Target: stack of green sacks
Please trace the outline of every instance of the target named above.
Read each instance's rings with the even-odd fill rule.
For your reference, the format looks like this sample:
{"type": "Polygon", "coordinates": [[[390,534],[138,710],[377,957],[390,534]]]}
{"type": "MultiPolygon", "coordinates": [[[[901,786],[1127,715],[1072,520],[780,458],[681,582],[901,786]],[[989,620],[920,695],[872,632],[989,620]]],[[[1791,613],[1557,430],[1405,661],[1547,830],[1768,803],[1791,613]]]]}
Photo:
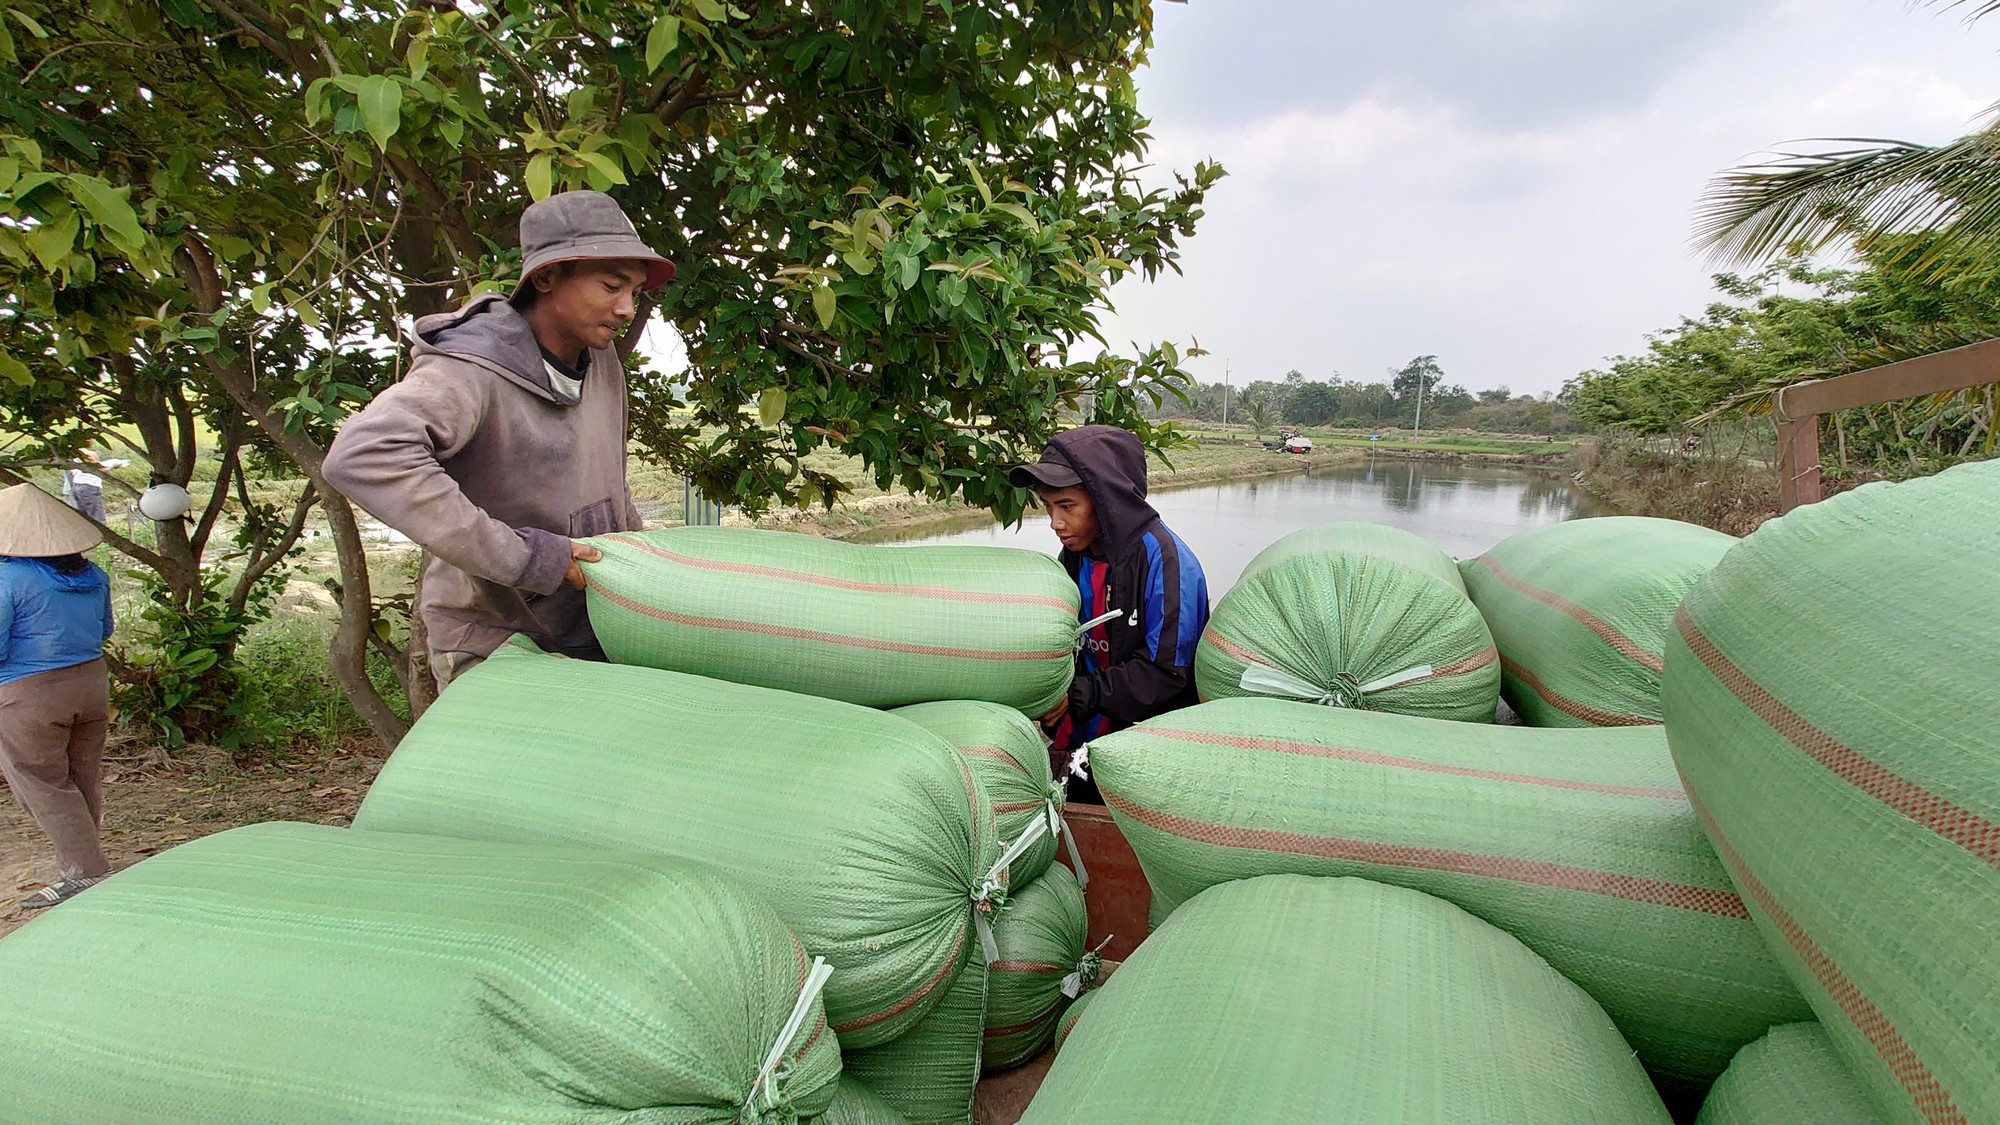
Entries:
{"type": "Polygon", "coordinates": [[[1594,996],[1664,1087],[1678,1094],[1698,1093],[1725,1068],[1735,1051],[1776,1024],[1808,1018],[1809,1009],[1766,946],[1683,794],[1660,727],[1551,730],[1445,722],[1268,700],[1235,699],[1177,711],[1093,742],[1089,763],[1101,791],[1153,886],[1158,914],[1221,882],[1277,873],[1359,877],[1434,894],[1509,932],[1594,996]]]}
{"type": "Polygon", "coordinates": [[[1666,654],[1663,700],[1667,735],[1689,795],[1771,948],[1813,1008],[1829,1040],[1884,1118],[1899,1122],[2000,1121],[2000,756],[1995,684],[2000,684],[2000,612],[1995,609],[1996,560],[2000,560],[2000,462],[1985,462],[1900,484],[1871,484],[1769,521],[1730,552],[1683,601],[1666,654]]]}
{"type": "Polygon", "coordinates": [[[1327,1122],[1534,1122],[1540,1125],[1668,1125],[1668,1113],[1611,1021],[1592,999],[1508,935],[1437,898],[1361,880],[1272,876],[1220,884],[1185,904],[1094,993],[1090,1008],[1063,1045],[1021,1125],[1155,1125],[1160,1122],[1256,1122],[1260,1125],[1322,1125],[1327,1122]]]}
{"type": "Polygon", "coordinates": [[[842,1064],[817,993],[824,973],[775,913],[730,878],[674,859],[272,823],[212,835],[139,864],[0,941],[0,1121],[21,1122],[570,1122],[587,1106],[591,1121],[782,1124],[820,1115],[831,1103],[842,1064]]]}
{"type": "Polygon", "coordinates": [[[1685,594],[1736,542],[1733,536],[1680,521],[1642,517],[1603,517],[1563,522],[1514,535],[1461,567],[1470,596],[1489,626],[1499,651],[1503,696],[1528,725],[1557,727],[1635,725],[1660,722],[1660,672],[1672,616],[1685,594]]]}
{"type": "Polygon", "coordinates": [[[1456,564],[1430,543],[1399,529],[1368,523],[1340,523],[1306,528],[1280,539],[1255,557],[1234,586],[1218,603],[1196,651],[1195,676],[1202,699],[1271,695],[1336,706],[1472,722],[1492,722],[1501,681],[1492,635],[1467,596],[1456,564]]]}
{"type": "Polygon", "coordinates": [[[619,663],[685,672],[878,707],[943,700],[984,700],[1040,715],[1065,696],[1072,673],[1079,595],[1075,585],[1049,555],[1015,548],[862,546],[791,533],[712,527],[690,527],[604,536],[589,540],[603,558],[583,565],[591,623],[609,658],[619,663]]]}
{"type": "Polygon", "coordinates": [[[648,669],[565,660],[508,647],[458,679],[412,728],[373,786],[354,821],[357,829],[584,846],[665,855],[702,863],[736,878],[766,901],[836,971],[826,991],[826,1009],[844,1048],[886,1043],[912,1028],[941,1003],[981,945],[974,923],[999,852],[988,798],[958,751],[922,728],[882,712],[828,700],[648,669]]]}

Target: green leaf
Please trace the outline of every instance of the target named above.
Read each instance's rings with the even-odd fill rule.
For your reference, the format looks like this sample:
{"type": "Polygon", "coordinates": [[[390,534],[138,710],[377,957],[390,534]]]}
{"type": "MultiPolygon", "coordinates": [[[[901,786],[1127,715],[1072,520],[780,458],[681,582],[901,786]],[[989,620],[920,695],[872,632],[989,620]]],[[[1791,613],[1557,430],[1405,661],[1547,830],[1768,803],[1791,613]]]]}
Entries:
{"type": "Polygon", "coordinates": [[[822,329],[831,329],[837,307],[837,296],[829,285],[823,282],[813,288],[812,299],[815,312],[822,329]]]}
{"type": "Polygon", "coordinates": [[[24,387],[33,383],[32,375],[27,365],[4,351],[0,351],[0,379],[24,387]]]}
{"type": "Polygon", "coordinates": [[[97,225],[109,234],[113,243],[128,254],[135,253],[144,248],[146,235],[139,223],[137,214],[128,201],[130,187],[115,188],[105,181],[93,176],[70,174],[66,180],[71,196],[87,210],[97,225]]]}
{"type": "Polygon", "coordinates": [[[385,150],[388,142],[398,130],[403,93],[400,83],[390,76],[377,74],[364,78],[357,96],[363,126],[380,149],[385,150]]]}
{"type": "Polygon", "coordinates": [[[526,183],[532,198],[538,201],[547,197],[552,191],[553,155],[548,153],[540,153],[530,159],[526,172],[526,183]]]}
{"type": "Polygon", "coordinates": [[[721,22],[727,20],[727,10],[721,0],[693,0],[693,5],[703,19],[709,22],[721,22]]]}
{"type": "Polygon", "coordinates": [[[406,60],[413,80],[421,80],[428,73],[428,53],[430,45],[429,35],[419,35],[411,43],[406,56],[406,60]]]}
{"type": "Polygon", "coordinates": [[[455,116],[445,115],[438,120],[438,128],[441,135],[452,148],[458,148],[462,145],[464,130],[464,121],[455,116]]]}
{"type": "Polygon", "coordinates": [[[37,39],[48,39],[48,34],[41,25],[26,13],[16,8],[10,8],[7,12],[37,39]]]}
{"type": "Polygon", "coordinates": [[[649,74],[658,70],[665,58],[677,50],[679,41],[680,19],[675,15],[663,13],[654,23],[648,33],[645,46],[645,65],[649,74]]]}
{"type": "Polygon", "coordinates": [[[40,225],[27,233],[24,238],[30,250],[45,270],[53,272],[59,268],[73,248],[80,226],[80,218],[72,209],[56,221],[40,225]]]}
{"type": "Polygon", "coordinates": [[[585,161],[604,175],[613,185],[625,185],[628,181],[623,171],[615,161],[601,151],[593,151],[580,154],[585,161]]]}
{"type": "Polygon", "coordinates": [[[774,426],[783,420],[787,403],[788,395],[785,389],[781,387],[766,388],[760,393],[758,407],[760,421],[767,426],[774,426]]]}
{"type": "Polygon", "coordinates": [[[21,162],[17,157],[0,157],[0,192],[5,192],[12,188],[20,176],[21,162]]]}
{"type": "Polygon", "coordinates": [[[252,289],[249,298],[249,303],[254,312],[261,314],[268,310],[270,303],[270,294],[273,284],[268,282],[259,285],[252,289]]]}
{"type": "Polygon", "coordinates": [[[11,63],[18,63],[18,58],[16,48],[11,33],[7,30],[4,21],[0,21],[0,61],[11,63]]]}

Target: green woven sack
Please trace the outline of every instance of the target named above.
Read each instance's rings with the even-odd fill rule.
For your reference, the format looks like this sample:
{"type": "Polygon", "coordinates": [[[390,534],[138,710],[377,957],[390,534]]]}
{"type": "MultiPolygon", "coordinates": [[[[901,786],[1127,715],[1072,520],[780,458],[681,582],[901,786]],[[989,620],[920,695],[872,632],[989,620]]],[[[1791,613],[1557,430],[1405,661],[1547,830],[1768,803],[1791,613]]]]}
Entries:
{"type": "Polygon", "coordinates": [[[1814,1022],[1782,1025],[1741,1050],[1705,1099],[1695,1125],[1881,1125],[1883,1120],[1832,1047],[1822,1027],[1814,1022]]]}
{"type": "Polygon", "coordinates": [[[789,1123],[827,1108],[841,1067],[805,950],[775,914],[734,882],[698,866],[654,857],[355,832],[316,825],[266,823],[200,839],[143,862],[0,941],[0,1119],[7,1122],[408,1123],[789,1123]]]}
{"type": "Polygon", "coordinates": [[[1878,1108],[1892,1121],[2000,1122],[2000,822],[2000,505],[2000,462],[1985,462],[1902,484],[1871,484],[1768,522],[1729,553],[1683,602],[1667,652],[1663,704],[1673,754],[1706,826],[1771,945],[1878,1108]]]}
{"type": "Polygon", "coordinates": [[[1079,595],[1075,585],[1051,557],[1031,550],[978,546],[912,547],[854,545],[793,533],[711,527],[691,527],[593,538],[603,560],[585,565],[590,621],[607,654],[614,662],[667,669],[881,707],[951,699],[987,700],[1040,716],[1065,696],[1072,675],[1079,595]]]}
{"type": "Polygon", "coordinates": [[[1493,721],[1500,680],[1491,634],[1466,594],[1455,563],[1429,543],[1400,529],[1366,523],[1338,523],[1302,529],[1282,538],[1255,557],[1215,609],[1196,651],[1195,676],[1202,699],[1272,695],[1344,707],[1472,722],[1493,721]]]}
{"type": "Polygon", "coordinates": [[[907,1119],[879,1095],[858,1080],[843,1074],[837,1085],[831,1105],[821,1117],[813,1119],[814,1125],[907,1125],[907,1119]]]}
{"type": "Polygon", "coordinates": [[[865,1084],[914,1125],[971,1125],[979,1076],[988,979],[984,962],[975,956],[952,983],[942,1003],[911,1031],[888,1043],[843,1053],[845,1071],[865,1084]]]}
{"type": "Polygon", "coordinates": [[[1054,1042],[1055,1049],[1059,1051],[1077,1025],[1078,1021],[1091,1004],[1092,1000],[1099,992],[1098,988],[1083,993],[1069,1003],[1059,1019],[1054,1042]]]}
{"type": "Polygon", "coordinates": [[[1169,910],[1216,882],[1274,873],[1361,877],[1436,894],[1514,935],[1602,1004],[1662,1084],[1680,1091],[1702,1088],[1726,1067],[1734,1052],[1773,1025],[1808,1017],[1809,1010],[1766,947],[1683,796],[1660,727],[1551,730],[1453,723],[1264,700],[1229,700],[1178,711],[1091,743],[1090,769],[1154,889],[1156,907],[1169,910]]]}
{"type": "Polygon", "coordinates": [[[1532,1122],[1536,1125],[1668,1125],[1668,1114],[1613,1024],[1588,996],[1507,935],[1437,898],[1360,880],[1273,876],[1215,886],[1184,906],[1098,989],[1089,1012],[1060,1051],[1021,1125],[1156,1125],[1163,1122],[1253,1122],[1263,1125],[1532,1122]]]}
{"type": "Polygon", "coordinates": [[[976,701],[947,701],[912,705],[894,710],[892,714],[924,727],[959,749],[990,797],[1000,840],[1009,844],[1034,829],[1038,839],[1011,866],[1012,881],[1019,886],[1038,878],[1054,861],[1066,788],[1051,777],[1048,744],[1035,722],[1013,708],[976,701]],[[1045,833],[1033,828],[1037,818],[1053,827],[1045,833]]]}
{"type": "Polygon", "coordinates": [[[988,800],[959,753],[927,731],[887,714],[846,704],[668,672],[540,656],[506,646],[452,684],[407,735],[376,781],[354,820],[357,828],[527,842],[563,843],[663,854],[705,863],[742,880],[836,968],[825,1004],[845,1047],[891,1040],[925,1016],[968,956],[979,954],[970,895],[980,892],[998,855],[988,800]]]}
{"type": "Polygon", "coordinates": [[[1461,566],[1470,596],[1491,629],[1500,656],[1503,696],[1528,725],[1547,727],[1638,725],[1660,722],[1660,674],[1665,643],[1675,609],[1690,588],[1738,541],[1732,536],[1681,521],[1640,517],[1604,517],[1568,521],[1517,534],[1461,566]]]}
{"type": "Polygon", "coordinates": [[[1032,883],[1014,890],[992,924],[1000,956],[990,967],[985,1025],[984,1067],[988,1074],[1021,1065],[1042,1052],[1052,1040],[1063,1004],[1094,983],[1101,968],[1101,956],[1086,950],[1087,918],[1083,891],[1067,868],[1057,863],[1032,883]]]}

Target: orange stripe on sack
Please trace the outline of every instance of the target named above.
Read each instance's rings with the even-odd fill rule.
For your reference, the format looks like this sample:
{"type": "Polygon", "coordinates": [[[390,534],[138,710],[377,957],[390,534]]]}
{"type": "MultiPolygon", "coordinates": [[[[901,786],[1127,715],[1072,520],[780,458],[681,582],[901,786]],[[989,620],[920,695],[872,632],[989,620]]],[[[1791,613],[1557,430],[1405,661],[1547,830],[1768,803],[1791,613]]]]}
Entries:
{"type": "MultiPolygon", "coordinates": [[[[812,1033],[804,1045],[792,1056],[796,1060],[802,1060],[817,1043],[828,1027],[823,1006],[812,1033]]],[[[792,935],[795,947],[795,954],[800,972],[798,991],[802,992],[810,974],[810,968],[806,961],[806,952],[796,935],[792,935]]]]}
{"type": "Polygon", "coordinates": [[[1055,1018],[1055,1011],[1051,1011],[1024,1023],[1008,1027],[992,1028],[986,1029],[983,1033],[984,1037],[991,1038],[1003,1037],[1018,1034],[1036,1029],[1047,1024],[1055,1018]]]}
{"type": "Polygon", "coordinates": [[[1583,704],[1554,692],[1529,670],[1503,655],[1500,659],[1504,671],[1524,683],[1549,705],[1594,726],[1640,726],[1659,725],[1655,720],[1609,712],[1583,704]]]}
{"type": "Polygon", "coordinates": [[[846,1034],[896,1016],[916,1005],[947,979],[951,971],[958,967],[958,954],[963,948],[966,937],[966,927],[962,927],[951,954],[937,973],[916,990],[882,1011],[832,1027],[836,1034],[846,1034]]]}
{"type": "Polygon", "coordinates": [[[966,746],[959,748],[961,753],[967,755],[1003,763],[1026,776],[1031,776],[1016,758],[1001,748],[986,746],[966,746]]]}
{"type": "Polygon", "coordinates": [[[1209,824],[1140,807],[1108,792],[1102,796],[1113,809],[1149,827],[1192,841],[1226,847],[1284,853],[1380,866],[1437,871],[1548,887],[1744,920],[1750,917],[1739,896],[1731,892],[1545,862],[1432,848],[1392,845],[1333,837],[1209,824]]]}
{"type": "Polygon", "coordinates": [[[1760,720],[1838,778],[1919,825],[1956,844],[1989,866],[2000,868],[2000,827],[1982,816],[1924,788],[1835,740],[1786,706],[1737,668],[1696,626],[1683,608],[1675,616],[1675,626],[1697,659],[1760,720]]]}
{"type": "Polygon", "coordinates": [[[1040,652],[1001,652],[931,646],[844,636],[827,632],[680,614],[639,603],[609,590],[596,580],[587,580],[591,589],[607,600],[625,609],[659,620],[690,627],[742,632],[887,652],[960,659],[1006,661],[1050,660],[1070,656],[1069,648],[1040,652]]]}
{"type": "Polygon", "coordinates": [[[1532,785],[1558,789],[1626,796],[1679,800],[1686,800],[1681,789],[1629,786],[1474,769],[1421,761],[1365,750],[1250,736],[1239,736],[1148,726],[1137,733],[1179,741],[1326,758],[1475,779],[1532,785]]]}
{"type": "Polygon", "coordinates": [[[1544,603],[1571,617],[1597,635],[1620,654],[1657,674],[1664,670],[1661,658],[1644,649],[1592,612],[1552,592],[1538,588],[1519,579],[1507,571],[1489,553],[1472,560],[1477,565],[1483,565],[1506,585],[1530,598],[1544,603]]]}
{"type": "Polygon", "coordinates": [[[1075,607],[1065,600],[1040,595],[970,591],[937,587],[909,586],[844,579],[755,564],[706,559],[673,552],[653,544],[614,534],[602,538],[690,567],[810,584],[858,592],[935,598],[956,601],[973,601],[995,604],[1044,606],[1072,613],[1075,607]]]}
{"type": "Polygon", "coordinates": [[[1699,801],[1691,799],[1694,810],[1737,885],[1749,892],[1822,986],[1881,1057],[1931,1125],[1967,1125],[1967,1118],[1889,1018],[1852,982],[1747,867],[1699,801]]]}
{"type": "MultiPolygon", "coordinates": [[[[1498,657],[1497,648],[1489,644],[1481,653],[1453,663],[1434,667],[1428,676],[1416,677],[1394,686],[1400,687],[1426,680],[1461,674],[1476,670],[1490,663],[1498,657]]],[[[1213,644],[1225,654],[1243,663],[1276,668],[1270,661],[1249,651],[1220,633],[1211,625],[1203,634],[1203,642],[1213,644]]]]}
{"type": "Polygon", "coordinates": [[[988,966],[988,972],[1035,973],[1066,973],[1070,971],[1065,966],[1053,963],[1025,961],[1003,961],[995,962],[988,966]]]}

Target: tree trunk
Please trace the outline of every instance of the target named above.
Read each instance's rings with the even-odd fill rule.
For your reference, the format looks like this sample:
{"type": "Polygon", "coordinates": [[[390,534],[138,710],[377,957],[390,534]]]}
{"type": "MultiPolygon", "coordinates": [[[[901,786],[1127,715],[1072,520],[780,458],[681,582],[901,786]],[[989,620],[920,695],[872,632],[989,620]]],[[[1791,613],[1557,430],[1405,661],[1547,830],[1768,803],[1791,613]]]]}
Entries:
{"type": "MultiPolygon", "coordinates": [[[[336,551],[341,583],[340,620],[328,656],[335,675],[351,705],[382,743],[392,749],[408,729],[408,722],[391,708],[366,675],[366,655],[374,624],[366,551],[352,507],[343,495],[328,484],[323,472],[324,451],[306,433],[288,428],[268,393],[259,388],[242,358],[226,358],[210,353],[203,358],[212,376],[238,406],[301,471],[319,493],[336,551]]],[[[201,310],[212,315],[222,305],[220,281],[211,253],[199,240],[191,237],[184,242],[176,258],[201,310]]]]}

